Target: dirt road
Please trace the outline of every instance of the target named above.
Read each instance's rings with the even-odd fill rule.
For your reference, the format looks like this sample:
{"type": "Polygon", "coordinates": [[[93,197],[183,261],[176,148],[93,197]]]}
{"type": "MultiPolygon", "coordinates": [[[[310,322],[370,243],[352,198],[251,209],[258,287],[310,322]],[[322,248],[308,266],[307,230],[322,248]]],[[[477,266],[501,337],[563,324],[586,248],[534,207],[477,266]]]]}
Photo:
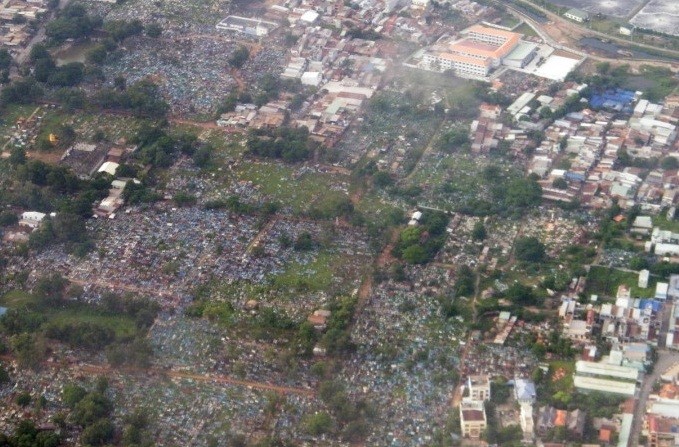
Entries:
{"type": "MultiPolygon", "coordinates": [[[[188,379],[200,382],[239,386],[248,387],[246,388],[275,392],[283,395],[290,394],[303,395],[311,398],[315,397],[315,391],[311,389],[302,388],[279,385],[263,382],[239,379],[224,375],[199,374],[188,371],[167,370],[156,368],[143,369],[126,367],[124,368],[112,368],[107,365],[81,364],[74,364],[66,367],[75,374],[90,375],[105,375],[119,374],[131,376],[138,375],[165,377],[175,379],[188,379]]],[[[45,367],[57,369],[64,369],[64,364],[59,361],[46,361],[42,363],[45,367]]],[[[1,355],[0,360],[11,362],[14,360],[11,356],[5,355],[1,355]]]]}

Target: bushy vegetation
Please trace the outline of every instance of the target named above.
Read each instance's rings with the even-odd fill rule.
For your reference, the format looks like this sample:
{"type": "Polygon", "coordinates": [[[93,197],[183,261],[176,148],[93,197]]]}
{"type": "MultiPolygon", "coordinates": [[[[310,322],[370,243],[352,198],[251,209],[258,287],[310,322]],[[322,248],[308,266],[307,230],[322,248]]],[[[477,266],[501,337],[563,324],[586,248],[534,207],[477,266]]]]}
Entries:
{"type": "Polygon", "coordinates": [[[58,67],[45,46],[41,44],[37,44],[31,50],[30,59],[33,69],[33,77],[38,81],[44,83],[52,87],[69,87],[78,85],[84,79],[84,65],[78,62],[68,63],[58,67]]]}
{"type": "Polygon", "coordinates": [[[329,407],[330,413],[334,420],[329,421],[324,416],[321,421],[306,420],[309,422],[314,422],[324,430],[330,431],[334,426],[343,439],[348,442],[356,442],[360,440],[369,433],[369,423],[377,417],[377,411],[366,399],[360,399],[355,401],[347,395],[344,385],[335,381],[325,381],[320,384],[319,389],[319,395],[322,401],[329,407]]]}
{"type": "Polygon", "coordinates": [[[29,420],[22,420],[17,426],[12,434],[8,435],[0,433],[0,445],[5,446],[19,446],[42,447],[57,447],[62,444],[62,440],[60,436],[53,431],[49,431],[39,430],[33,422],[29,420]]]}
{"type": "Polygon", "coordinates": [[[249,57],[249,51],[245,46],[241,46],[229,57],[228,61],[231,66],[235,68],[241,68],[247,61],[249,57]]]}
{"type": "Polygon", "coordinates": [[[48,23],[46,27],[46,34],[54,43],[61,43],[68,39],[77,39],[91,35],[95,29],[101,27],[102,19],[88,15],[84,6],[79,4],[69,4],[59,15],[56,19],[48,23]]]}
{"type": "Polygon", "coordinates": [[[36,284],[32,295],[26,295],[21,301],[23,305],[20,310],[16,305],[12,306],[0,320],[0,330],[7,335],[13,337],[13,349],[18,358],[23,359],[26,367],[38,367],[45,355],[44,338],[60,341],[73,348],[96,351],[107,348],[115,354],[116,349],[122,352],[124,359],[113,364],[130,363],[140,366],[147,365],[152,351],[143,337],[152,324],[159,309],[155,302],[130,296],[105,295],[99,305],[82,304],[68,299],[74,289],[64,278],[57,274],[41,277],[36,284]]]}
{"type": "Polygon", "coordinates": [[[536,237],[524,237],[516,239],[514,246],[514,253],[517,259],[526,262],[537,263],[542,261],[546,258],[545,247],[536,237]]]}
{"type": "Polygon", "coordinates": [[[265,129],[251,130],[247,142],[248,153],[260,157],[280,159],[287,162],[299,162],[307,159],[311,156],[315,146],[309,138],[309,130],[305,127],[294,128],[286,127],[281,127],[273,130],[265,129]]]}
{"type": "Polygon", "coordinates": [[[449,218],[445,214],[431,211],[424,211],[419,225],[408,227],[401,232],[398,242],[394,248],[393,254],[411,264],[423,264],[432,260],[441,248],[445,242],[446,235],[445,233],[449,218]]]}
{"type": "Polygon", "coordinates": [[[492,164],[483,168],[477,181],[482,180],[483,185],[476,195],[472,191],[460,190],[451,183],[443,184],[440,189],[443,196],[449,195],[458,196],[462,199],[460,204],[456,206],[457,211],[474,216],[482,216],[497,215],[511,217],[519,217],[528,209],[538,206],[542,200],[542,190],[535,176],[524,177],[515,172],[504,170],[496,165],[492,164]]]}
{"type": "Polygon", "coordinates": [[[149,80],[140,80],[121,91],[111,88],[106,88],[102,89],[95,94],[92,99],[93,103],[105,109],[124,110],[129,111],[135,115],[141,117],[157,118],[164,117],[167,113],[169,109],[168,105],[162,98],[157,86],[149,80]]]}

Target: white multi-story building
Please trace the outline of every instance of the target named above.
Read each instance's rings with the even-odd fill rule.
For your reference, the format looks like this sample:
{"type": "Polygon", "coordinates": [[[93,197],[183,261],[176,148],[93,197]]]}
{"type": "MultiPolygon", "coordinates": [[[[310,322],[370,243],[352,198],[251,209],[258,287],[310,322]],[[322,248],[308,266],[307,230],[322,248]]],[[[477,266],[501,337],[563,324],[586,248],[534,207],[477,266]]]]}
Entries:
{"type": "Polygon", "coordinates": [[[475,77],[486,77],[492,68],[500,66],[502,59],[515,49],[519,43],[520,35],[516,33],[475,25],[466,30],[464,39],[444,46],[440,46],[426,53],[423,58],[423,62],[429,69],[440,71],[453,70],[459,75],[475,77]]]}
{"type": "Polygon", "coordinates": [[[489,376],[485,375],[473,375],[468,377],[467,381],[467,385],[469,390],[469,395],[472,400],[482,401],[489,400],[491,396],[491,384],[489,376]]]}
{"type": "Polygon", "coordinates": [[[458,74],[475,76],[479,77],[483,77],[487,76],[491,68],[491,64],[489,60],[481,60],[453,53],[441,52],[437,53],[426,53],[422,61],[431,68],[441,72],[449,70],[453,70],[458,74]]]}
{"type": "Polygon", "coordinates": [[[461,403],[459,408],[461,425],[461,435],[466,438],[479,439],[487,426],[487,420],[483,401],[479,401],[470,399],[464,399],[461,403]]]}

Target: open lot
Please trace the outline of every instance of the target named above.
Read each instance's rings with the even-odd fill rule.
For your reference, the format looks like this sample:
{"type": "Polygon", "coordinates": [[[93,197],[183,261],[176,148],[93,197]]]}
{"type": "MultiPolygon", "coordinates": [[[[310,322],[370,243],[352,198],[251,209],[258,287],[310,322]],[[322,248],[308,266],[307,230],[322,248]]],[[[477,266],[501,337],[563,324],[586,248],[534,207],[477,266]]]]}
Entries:
{"type": "Polygon", "coordinates": [[[592,13],[600,13],[606,15],[622,18],[626,17],[637,7],[644,2],[641,0],[598,0],[594,1],[584,0],[557,0],[552,2],[565,8],[577,8],[592,13]]]}
{"type": "Polygon", "coordinates": [[[679,3],[673,0],[651,0],[629,22],[637,27],[649,29],[655,31],[679,36],[679,3]]]}
{"type": "Polygon", "coordinates": [[[538,76],[553,80],[563,81],[569,72],[573,70],[580,62],[580,60],[552,54],[548,57],[544,64],[539,67],[535,70],[534,74],[538,76]]]}
{"type": "Polygon", "coordinates": [[[632,295],[636,297],[653,297],[655,293],[655,285],[659,279],[656,277],[649,278],[649,287],[644,289],[637,287],[639,274],[635,272],[624,271],[612,268],[596,266],[592,266],[587,277],[587,294],[598,294],[604,297],[613,298],[616,296],[618,286],[623,284],[631,288],[632,295]]]}

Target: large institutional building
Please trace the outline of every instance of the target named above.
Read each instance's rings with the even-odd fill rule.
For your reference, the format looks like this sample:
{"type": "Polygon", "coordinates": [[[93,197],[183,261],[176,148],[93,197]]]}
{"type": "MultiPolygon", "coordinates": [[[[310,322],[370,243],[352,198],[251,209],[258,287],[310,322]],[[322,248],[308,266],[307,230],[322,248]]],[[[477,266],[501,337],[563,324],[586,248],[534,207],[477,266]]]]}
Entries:
{"type": "Polygon", "coordinates": [[[464,438],[479,439],[484,431],[487,427],[487,419],[483,401],[480,401],[468,399],[463,399],[459,407],[461,427],[461,433],[464,438]]]}
{"type": "Polygon", "coordinates": [[[430,67],[439,71],[453,70],[460,75],[469,75],[479,77],[486,77],[491,69],[499,66],[504,58],[508,56],[519,44],[520,34],[479,25],[474,25],[465,32],[465,38],[459,41],[433,48],[430,52],[425,53],[422,61],[430,67]]]}

